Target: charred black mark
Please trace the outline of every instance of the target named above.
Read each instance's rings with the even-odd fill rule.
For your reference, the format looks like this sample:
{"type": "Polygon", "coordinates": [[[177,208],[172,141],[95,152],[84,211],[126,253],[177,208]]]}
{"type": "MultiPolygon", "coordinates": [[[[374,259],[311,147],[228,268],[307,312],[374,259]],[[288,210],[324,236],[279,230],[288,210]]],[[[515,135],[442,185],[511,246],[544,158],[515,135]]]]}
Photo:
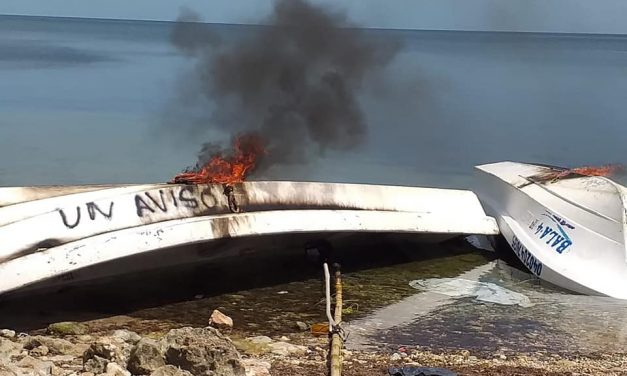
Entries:
{"type": "Polygon", "coordinates": [[[238,204],[235,198],[233,186],[229,185],[225,185],[223,193],[227,198],[228,206],[231,212],[236,213],[240,212],[240,209],[238,204]]]}
{"type": "Polygon", "coordinates": [[[64,244],[58,239],[50,238],[52,239],[45,239],[37,243],[35,246],[38,249],[46,249],[55,247],[64,244]]]}
{"type": "Polygon", "coordinates": [[[214,218],[212,221],[212,231],[215,239],[226,238],[230,238],[231,236],[229,230],[230,218],[214,218]]]}
{"type": "Polygon", "coordinates": [[[215,207],[217,204],[217,199],[211,194],[211,190],[208,188],[206,188],[201,191],[200,195],[200,199],[204,206],[208,209],[215,207]]]}
{"type": "Polygon", "coordinates": [[[244,206],[245,207],[248,203],[249,205],[249,195],[246,184],[238,183],[240,184],[235,184],[233,185],[234,193],[238,198],[238,203],[240,207],[244,206]]]}
{"type": "Polygon", "coordinates": [[[55,277],[56,280],[65,281],[71,281],[75,279],[76,278],[74,273],[70,272],[68,272],[55,277]]]}
{"type": "Polygon", "coordinates": [[[114,202],[110,202],[108,213],[103,212],[96,203],[92,202],[89,202],[86,204],[88,213],[91,220],[94,220],[96,216],[96,212],[100,213],[103,216],[108,219],[112,218],[114,202]]]}
{"type": "Polygon", "coordinates": [[[136,196],[135,194],[135,203],[137,211],[137,216],[142,217],[143,217],[144,213],[144,210],[147,210],[154,214],[155,210],[148,205],[138,193],[136,196]]]}
{"type": "Polygon", "coordinates": [[[80,207],[76,206],[76,213],[77,213],[75,222],[72,224],[68,223],[68,220],[66,215],[63,209],[59,209],[59,212],[61,216],[62,220],[64,224],[67,228],[72,229],[76,227],[80,223],[81,217],[81,212],[80,207]]]}
{"type": "Polygon", "coordinates": [[[530,185],[534,184],[534,181],[529,180],[525,182],[515,186],[517,187],[515,188],[521,189],[530,185]]]}

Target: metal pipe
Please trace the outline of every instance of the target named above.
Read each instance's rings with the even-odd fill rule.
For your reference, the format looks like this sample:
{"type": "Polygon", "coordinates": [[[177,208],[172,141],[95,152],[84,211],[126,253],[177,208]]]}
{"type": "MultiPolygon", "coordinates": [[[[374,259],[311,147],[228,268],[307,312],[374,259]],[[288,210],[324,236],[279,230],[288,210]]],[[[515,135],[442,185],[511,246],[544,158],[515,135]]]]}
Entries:
{"type": "Polygon", "coordinates": [[[330,274],[328,264],[324,262],[323,267],[325,279],[325,283],[326,305],[326,313],[329,323],[329,332],[331,332],[335,326],[335,322],[331,313],[331,304],[330,281],[330,274]]]}

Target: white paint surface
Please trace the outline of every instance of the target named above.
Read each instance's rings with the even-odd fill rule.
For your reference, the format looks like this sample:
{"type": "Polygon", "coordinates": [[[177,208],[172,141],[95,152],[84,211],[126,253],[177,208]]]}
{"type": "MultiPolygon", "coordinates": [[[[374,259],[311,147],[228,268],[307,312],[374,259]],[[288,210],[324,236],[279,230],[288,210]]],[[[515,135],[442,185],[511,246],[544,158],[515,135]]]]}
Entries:
{"type": "Polygon", "coordinates": [[[527,266],[542,264],[541,271],[536,267],[536,274],[541,278],[569,290],[587,294],[605,295],[621,299],[627,299],[627,267],[625,241],[625,222],[624,187],[606,178],[600,177],[580,177],[544,182],[534,181],[535,175],[551,171],[548,167],[511,162],[501,162],[477,167],[479,184],[477,192],[489,213],[495,216],[502,233],[510,245],[519,250],[517,254],[527,266]],[[566,239],[573,244],[562,248],[566,239]]]}
{"type": "MultiPolygon", "coordinates": [[[[498,230],[494,219],[486,216],[476,196],[470,191],[368,185],[288,182],[248,182],[235,186],[234,195],[243,212],[231,213],[221,185],[147,185],[76,187],[6,188],[0,190],[5,206],[0,208],[0,293],[52,279],[62,280],[80,269],[172,247],[211,241],[224,238],[314,233],[367,232],[405,233],[420,236],[436,234],[444,238],[464,234],[497,234],[498,230]]],[[[151,265],[139,265],[130,269],[147,268],[151,265]]]]}

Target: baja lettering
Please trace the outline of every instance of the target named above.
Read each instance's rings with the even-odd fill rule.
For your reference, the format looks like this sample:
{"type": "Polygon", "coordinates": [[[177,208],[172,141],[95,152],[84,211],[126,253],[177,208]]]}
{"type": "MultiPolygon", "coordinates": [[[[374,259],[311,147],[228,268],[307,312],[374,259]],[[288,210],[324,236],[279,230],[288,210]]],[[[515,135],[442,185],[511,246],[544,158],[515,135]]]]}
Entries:
{"type": "Polygon", "coordinates": [[[568,240],[564,240],[560,246],[556,248],[556,250],[560,255],[565,250],[571,245],[572,245],[572,241],[568,240]]]}
{"type": "MultiPolygon", "coordinates": [[[[535,234],[537,238],[542,240],[548,245],[555,250],[560,254],[561,254],[571,246],[573,242],[568,236],[568,235],[559,223],[556,223],[557,229],[551,227],[546,225],[542,222],[543,223],[538,224],[536,228],[535,234]]],[[[552,217],[548,216],[551,220],[555,221],[552,217]]]]}
{"type": "Polygon", "coordinates": [[[541,234],[540,239],[542,239],[552,232],[553,232],[553,229],[547,226],[544,231],[542,235],[541,234]]]}
{"type": "Polygon", "coordinates": [[[550,239],[549,238],[546,242],[546,244],[550,244],[553,240],[558,234],[556,231],[552,231],[550,239]]]}
{"type": "Polygon", "coordinates": [[[555,247],[562,242],[565,238],[559,235],[557,235],[551,246],[554,247],[555,247]]]}

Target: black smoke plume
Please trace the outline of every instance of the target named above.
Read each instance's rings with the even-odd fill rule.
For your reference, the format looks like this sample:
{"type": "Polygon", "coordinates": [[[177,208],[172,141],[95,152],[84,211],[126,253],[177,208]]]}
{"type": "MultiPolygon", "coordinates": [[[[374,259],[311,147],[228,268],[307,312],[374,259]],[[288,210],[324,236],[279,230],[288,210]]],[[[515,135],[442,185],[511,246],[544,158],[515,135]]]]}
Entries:
{"type": "MultiPolygon", "coordinates": [[[[205,126],[223,126],[231,135],[256,134],[264,140],[266,152],[259,167],[266,168],[274,164],[302,163],[329,150],[348,150],[361,144],[366,139],[367,125],[356,97],[364,81],[381,69],[394,57],[397,47],[376,39],[366,31],[357,28],[346,20],[345,15],[331,12],[302,0],[277,0],[270,16],[247,37],[240,38],[236,43],[227,44],[198,22],[200,18],[190,10],[183,12],[177,22],[171,41],[176,47],[196,60],[195,76],[198,86],[185,88],[187,98],[204,97],[213,122],[205,126]]],[[[228,154],[222,145],[209,142],[203,146],[198,163],[202,165],[215,154],[228,154]]]]}

